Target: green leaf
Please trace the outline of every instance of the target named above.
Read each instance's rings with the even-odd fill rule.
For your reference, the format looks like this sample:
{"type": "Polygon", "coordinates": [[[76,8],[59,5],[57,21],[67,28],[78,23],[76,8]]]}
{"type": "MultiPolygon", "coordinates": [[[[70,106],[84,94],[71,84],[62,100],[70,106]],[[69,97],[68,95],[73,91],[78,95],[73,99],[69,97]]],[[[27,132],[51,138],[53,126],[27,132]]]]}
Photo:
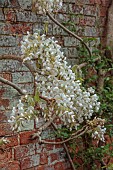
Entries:
{"type": "Polygon", "coordinates": [[[37,89],[34,97],[35,102],[39,102],[40,100],[39,94],[40,94],[38,90],[37,89]]]}

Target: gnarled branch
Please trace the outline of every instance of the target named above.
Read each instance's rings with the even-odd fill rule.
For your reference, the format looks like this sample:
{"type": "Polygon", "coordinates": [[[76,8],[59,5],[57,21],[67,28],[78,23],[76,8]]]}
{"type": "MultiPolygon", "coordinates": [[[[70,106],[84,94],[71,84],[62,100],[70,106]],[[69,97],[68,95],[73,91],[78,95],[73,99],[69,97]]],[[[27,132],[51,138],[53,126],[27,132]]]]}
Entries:
{"type": "Polygon", "coordinates": [[[92,56],[91,50],[90,49],[87,45],[83,40],[82,38],[81,38],[77,35],[69,30],[60,23],[54,18],[53,17],[48,11],[46,13],[49,18],[57,25],[59,26],[65,31],[69,34],[73,36],[75,38],[79,40],[86,48],[88,52],[90,57],[92,56]]]}
{"type": "Polygon", "coordinates": [[[10,81],[7,80],[1,77],[0,78],[0,82],[1,82],[8,85],[12,87],[16,90],[22,95],[23,95],[27,94],[15,84],[10,81]]]}
{"type": "Polygon", "coordinates": [[[72,136],[65,140],[58,142],[50,142],[45,140],[41,140],[38,142],[45,144],[50,144],[57,145],[66,143],[81,136],[88,131],[89,127],[87,126],[82,132],[72,137],[72,136]]]}

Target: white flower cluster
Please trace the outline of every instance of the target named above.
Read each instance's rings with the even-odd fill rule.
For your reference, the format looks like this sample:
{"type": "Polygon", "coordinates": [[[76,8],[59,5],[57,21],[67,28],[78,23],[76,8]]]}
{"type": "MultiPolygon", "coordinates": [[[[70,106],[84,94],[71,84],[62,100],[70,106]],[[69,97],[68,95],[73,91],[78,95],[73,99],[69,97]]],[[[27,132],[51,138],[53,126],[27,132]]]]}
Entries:
{"type": "Polygon", "coordinates": [[[103,141],[104,143],[105,141],[104,135],[106,131],[106,128],[103,126],[98,125],[95,132],[93,133],[92,134],[92,138],[103,141]]]}
{"type": "Polygon", "coordinates": [[[53,12],[55,12],[59,10],[60,8],[61,10],[62,4],[62,0],[36,0],[35,5],[35,10],[40,14],[46,14],[46,11],[51,12],[55,11],[53,12]]]}
{"type": "Polygon", "coordinates": [[[9,120],[8,121],[11,125],[12,126],[12,130],[17,130],[15,129],[21,130],[21,128],[20,128],[24,123],[26,120],[28,121],[32,119],[33,118],[35,118],[34,111],[34,107],[30,105],[29,107],[27,104],[27,108],[25,102],[24,105],[20,99],[19,102],[16,107],[13,107],[11,115],[9,120]]]}
{"type": "MultiPolygon", "coordinates": [[[[70,129],[75,128],[85,120],[87,120],[91,118],[94,112],[96,112],[99,110],[100,102],[98,102],[98,97],[95,93],[94,95],[94,88],[88,88],[87,92],[82,86],[79,80],[76,80],[75,72],[74,74],[72,71],[71,66],[68,66],[66,59],[61,51],[61,48],[54,39],[55,38],[46,38],[45,35],[40,36],[38,33],[34,33],[34,35],[30,35],[28,32],[28,35],[24,37],[24,39],[22,43],[22,52],[24,56],[24,60],[23,61],[35,59],[36,60],[36,64],[39,70],[39,73],[37,73],[35,79],[37,82],[37,86],[41,95],[46,97],[50,99],[55,99],[56,102],[55,109],[57,108],[56,112],[70,129]]],[[[45,115],[46,113],[46,104],[41,102],[40,103],[40,104],[43,110],[45,110],[45,115]]]]}
{"type": "Polygon", "coordinates": [[[106,120],[98,117],[95,117],[93,120],[89,121],[86,122],[92,127],[95,127],[93,128],[92,129],[92,138],[97,139],[95,140],[100,140],[104,142],[105,142],[104,135],[106,131],[106,128],[104,127],[105,121],[106,120]]]}

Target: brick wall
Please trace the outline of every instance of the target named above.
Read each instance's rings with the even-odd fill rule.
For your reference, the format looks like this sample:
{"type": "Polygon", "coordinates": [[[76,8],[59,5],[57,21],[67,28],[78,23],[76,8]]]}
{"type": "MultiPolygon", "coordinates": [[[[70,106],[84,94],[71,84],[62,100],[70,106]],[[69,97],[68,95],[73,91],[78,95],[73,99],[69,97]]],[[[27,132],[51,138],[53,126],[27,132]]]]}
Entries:
{"type": "MultiPolygon", "coordinates": [[[[3,170],[62,170],[71,170],[69,162],[67,159],[66,154],[62,146],[46,145],[40,145],[35,141],[30,141],[29,138],[33,133],[38,126],[44,122],[41,118],[38,125],[33,121],[31,121],[28,126],[27,123],[22,131],[14,134],[11,130],[10,124],[6,122],[9,119],[12,106],[17,102],[20,97],[17,91],[10,87],[1,83],[0,84],[0,137],[6,136],[12,142],[7,145],[7,151],[3,152],[0,152],[0,169],[3,170]]],[[[69,64],[73,64],[78,61],[77,54],[76,46],[79,42],[69,35],[51,21],[47,17],[32,13],[31,8],[31,0],[0,0],[0,54],[15,54],[21,55],[20,47],[20,43],[24,34],[28,31],[32,33],[37,29],[43,29],[44,21],[49,21],[48,36],[55,36],[58,40],[62,47],[68,60],[69,64]]],[[[76,30],[77,34],[82,37],[94,37],[98,39],[98,41],[105,41],[106,30],[105,29],[107,12],[110,0],[64,0],[63,9],[58,13],[53,16],[61,22],[65,22],[70,29],[76,30]],[[73,24],[69,25],[69,21],[73,22],[73,24]]],[[[17,84],[21,87],[32,93],[33,87],[33,78],[31,74],[25,66],[17,61],[5,60],[0,62],[0,75],[5,78],[17,84]]],[[[47,137],[47,136],[51,130],[51,128],[43,133],[43,138],[47,137]]]]}

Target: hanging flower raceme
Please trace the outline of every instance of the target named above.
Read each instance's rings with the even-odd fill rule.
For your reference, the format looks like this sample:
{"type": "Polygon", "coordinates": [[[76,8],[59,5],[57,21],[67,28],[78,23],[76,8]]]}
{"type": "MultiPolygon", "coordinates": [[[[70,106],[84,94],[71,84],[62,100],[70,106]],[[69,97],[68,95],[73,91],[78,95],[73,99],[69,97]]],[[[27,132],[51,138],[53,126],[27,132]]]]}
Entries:
{"type": "Polygon", "coordinates": [[[35,10],[40,14],[46,14],[46,11],[51,12],[57,12],[60,8],[61,10],[62,4],[62,0],[35,0],[33,5],[34,5],[35,10]]]}
{"type": "MultiPolygon", "coordinates": [[[[47,103],[43,100],[39,100],[38,103],[40,106],[42,113],[43,117],[44,115],[45,120],[50,120],[48,119],[52,117],[53,112],[52,111],[54,110],[56,115],[60,117],[60,118],[64,123],[70,130],[74,128],[75,130],[82,123],[86,121],[91,119],[92,115],[97,112],[98,112],[100,106],[100,102],[98,102],[98,97],[95,93],[94,89],[91,87],[86,90],[83,86],[82,86],[80,81],[76,79],[76,74],[72,71],[71,66],[68,66],[66,59],[61,49],[60,45],[58,45],[54,38],[48,38],[47,39],[45,35],[40,35],[39,33],[35,33],[32,35],[29,34],[23,38],[21,49],[24,57],[23,59],[23,63],[29,60],[35,60],[36,66],[38,70],[37,74],[36,72],[35,80],[37,84],[37,88],[40,95],[44,97],[50,99],[48,100],[54,99],[55,102],[51,105],[50,105],[48,110],[48,108],[47,103]]],[[[23,104],[20,102],[18,106],[17,104],[18,109],[17,110],[13,109],[13,113],[18,110],[19,115],[23,115],[25,113],[23,104]]],[[[33,114],[33,109],[34,105],[29,105],[27,109],[29,113],[33,114]]]]}

